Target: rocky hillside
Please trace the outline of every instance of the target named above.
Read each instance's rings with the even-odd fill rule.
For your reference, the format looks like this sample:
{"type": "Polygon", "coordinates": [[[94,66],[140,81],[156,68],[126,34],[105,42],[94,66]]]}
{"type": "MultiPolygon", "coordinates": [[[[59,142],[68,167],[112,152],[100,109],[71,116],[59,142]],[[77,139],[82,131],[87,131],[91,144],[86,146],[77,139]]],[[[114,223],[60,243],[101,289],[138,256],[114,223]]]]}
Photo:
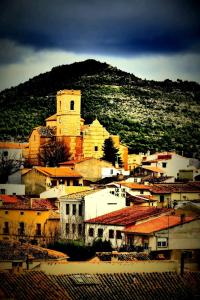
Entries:
{"type": "Polygon", "coordinates": [[[168,79],[162,82],[151,81],[138,78],[131,74],[122,71],[105,63],[101,63],[94,60],[87,60],[83,62],[60,66],[54,68],[49,72],[41,74],[18,86],[4,91],[0,93],[0,103],[1,107],[0,118],[0,136],[2,140],[26,140],[32,128],[38,125],[44,124],[44,119],[55,112],[55,96],[57,91],[61,89],[81,89],[82,93],[82,115],[88,124],[97,116],[100,121],[111,133],[120,135],[123,143],[129,146],[130,152],[165,150],[175,150],[186,155],[200,157],[200,125],[199,121],[200,105],[200,85],[194,82],[183,81],[178,79],[175,83],[168,79]]]}

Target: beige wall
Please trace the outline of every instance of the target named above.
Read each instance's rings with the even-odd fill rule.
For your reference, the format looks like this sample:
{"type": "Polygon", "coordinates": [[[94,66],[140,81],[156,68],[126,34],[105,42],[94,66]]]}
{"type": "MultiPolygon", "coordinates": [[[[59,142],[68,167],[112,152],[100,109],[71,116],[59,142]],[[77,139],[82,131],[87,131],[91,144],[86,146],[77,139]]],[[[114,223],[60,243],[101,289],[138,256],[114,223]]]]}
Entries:
{"type": "Polygon", "coordinates": [[[177,226],[170,228],[168,229],[170,230],[165,230],[157,232],[155,237],[150,237],[149,242],[149,247],[153,250],[165,250],[182,249],[186,250],[187,249],[200,249],[200,220],[194,220],[196,221],[189,222],[182,225],[177,226]],[[158,248],[156,245],[156,237],[164,237],[168,238],[168,246],[164,248],[158,248]]]}

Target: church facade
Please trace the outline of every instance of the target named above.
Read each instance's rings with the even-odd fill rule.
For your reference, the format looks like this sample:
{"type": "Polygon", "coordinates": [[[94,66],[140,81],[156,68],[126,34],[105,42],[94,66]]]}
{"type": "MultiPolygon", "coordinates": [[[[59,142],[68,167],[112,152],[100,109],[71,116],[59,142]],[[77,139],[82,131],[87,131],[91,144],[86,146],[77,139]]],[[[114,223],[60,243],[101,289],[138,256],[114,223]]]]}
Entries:
{"type": "Polygon", "coordinates": [[[28,147],[24,150],[24,157],[33,165],[40,165],[39,156],[40,150],[42,146],[51,140],[63,141],[69,149],[71,155],[71,159],[79,160],[87,157],[91,157],[99,159],[103,157],[103,152],[102,147],[106,139],[110,137],[113,139],[115,147],[119,149],[119,152],[125,168],[126,170],[128,166],[128,148],[120,143],[119,135],[110,135],[108,131],[103,127],[96,118],[90,125],[86,125],[81,117],[81,90],[62,90],[57,92],[56,103],[56,114],[53,115],[46,119],[46,126],[40,126],[33,129],[30,135],[28,147]]]}

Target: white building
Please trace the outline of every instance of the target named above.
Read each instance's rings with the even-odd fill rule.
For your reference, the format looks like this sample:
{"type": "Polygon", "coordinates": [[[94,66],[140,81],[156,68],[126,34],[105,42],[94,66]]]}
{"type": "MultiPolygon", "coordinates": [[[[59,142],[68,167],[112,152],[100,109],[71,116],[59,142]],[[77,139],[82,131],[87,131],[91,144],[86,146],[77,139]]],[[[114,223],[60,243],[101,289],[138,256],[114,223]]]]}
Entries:
{"type": "Polygon", "coordinates": [[[126,244],[124,231],[127,226],[133,225],[138,222],[144,222],[145,219],[153,218],[161,214],[166,214],[169,210],[165,209],[154,207],[131,206],[94,218],[85,221],[85,243],[90,246],[93,242],[93,241],[99,238],[103,240],[110,240],[113,248],[119,248],[126,244]]]}
{"type": "Polygon", "coordinates": [[[189,168],[193,162],[190,158],[187,158],[177,154],[173,152],[165,152],[161,153],[157,153],[150,155],[147,156],[143,158],[142,166],[153,166],[158,167],[163,169],[165,177],[166,176],[172,176],[176,178],[178,177],[179,171],[180,170],[184,169],[185,170],[189,168]]]}
{"type": "Polygon", "coordinates": [[[62,238],[76,239],[82,237],[82,225],[84,220],[100,216],[125,207],[126,205],[126,196],[125,192],[123,188],[112,188],[97,189],[75,193],[60,197],[59,199],[61,222],[61,232],[62,238]]]}
{"type": "Polygon", "coordinates": [[[25,195],[25,185],[23,184],[0,184],[0,194],[13,195],[25,195]]]}

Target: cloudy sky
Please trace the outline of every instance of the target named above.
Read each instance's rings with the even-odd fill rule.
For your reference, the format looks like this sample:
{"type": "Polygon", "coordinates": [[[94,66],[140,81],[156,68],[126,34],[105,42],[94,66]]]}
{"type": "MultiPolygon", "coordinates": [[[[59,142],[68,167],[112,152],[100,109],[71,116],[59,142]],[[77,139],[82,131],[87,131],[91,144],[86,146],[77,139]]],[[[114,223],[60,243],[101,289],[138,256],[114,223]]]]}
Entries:
{"type": "Polygon", "coordinates": [[[0,5],[0,90],[15,85],[41,73],[48,71],[54,66],[71,63],[91,58],[111,64],[142,78],[161,80],[168,78],[174,80],[178,78],[200,82],[200,0],[90,0],[59,0],[55,1],[43,0],[1,0],[0,5]]]}

